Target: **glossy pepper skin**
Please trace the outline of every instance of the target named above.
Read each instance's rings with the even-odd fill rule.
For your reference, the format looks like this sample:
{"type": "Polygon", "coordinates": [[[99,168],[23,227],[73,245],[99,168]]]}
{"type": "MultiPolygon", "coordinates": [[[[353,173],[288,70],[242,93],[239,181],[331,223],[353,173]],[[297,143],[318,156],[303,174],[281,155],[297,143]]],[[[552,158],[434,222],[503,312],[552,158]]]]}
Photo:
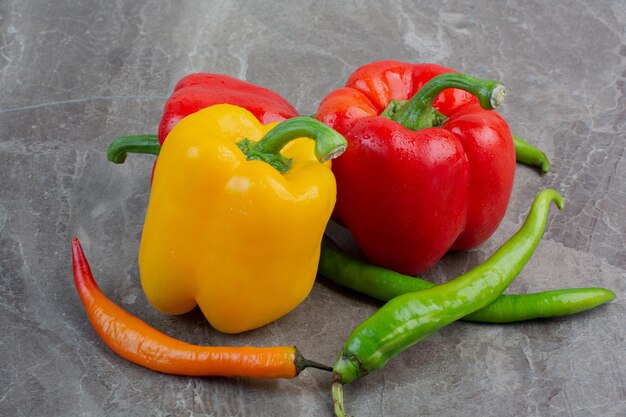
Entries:
{"type": "Polygon", "coordinates": [[[248,109],[262,124],[281,121],[298,116],[298,112],[291,104],[278,94],[270,90],[226,75],[207,73],[194,73],[186,76],[178,81],[171,96],[166,101],[158,131],[159,144],[162,144],[169,133],[176,124],[185,117],[202,109],[217,104],[230,104],[248,109]]]}
{"type": "MultiPolygon", "coordinates": [[[[496,229],[504,215],[512,189],[515,169],[515,152],[512,137],[507,124],[498,113],[481,107],[490,108],[486,96],[479,100],[469,92],[454,88],[443,89],[430,104],[448,119],[440,128],[436,122],[444,119],[433,115],[433,123],[417,126],[406,123],[407,117],[400,123],[396,121],[404,100],[410,99],[433,78],[453,71],[447,68],[430,64],[411,64],[394,61],[380,61],[360,67],[350,76],[345,87],[331,92],[320,104],[316,117],[344,135],[349,143],[348,150],[332,164],[339,190],[334,216],[350,229],[359,247],[370,261],[378,265],[411,275],[426,271],[448,251],[470,249],[484,242],[496,229]]],[[[405,109],[404,116],[410,115],[410,109],[405,109]]]]}
{"type": "Polygon", "coordinates": [[[160,151],[140,246],[139,263],[141,283],[149,301],[162,313],[183,314],[198,305],[210,323],[221,332],[234,333],[257,328],[282,316],[297,306],[309,293],[316,275],[322,236],[335,202],[336,186],[330,167],[316,159],[320,139],[315,142],[298,136],[299,130],[294,130],[289,143],[281,142],[282,156],[292,159],[285,173],[279,172],[266,161],[248,160],[241,148],[242,143],[253,144],[283,126],[298,126],[299,120],[318,126],[335,139],[338,147],[329,157],[333,157],[345,148],[345,140],[331,129],[311,118],[296,118],[280,123],[261,124],[254,114],[240,107],[226,104],[208,107],[182,119],[169,134],[160,151]]]}

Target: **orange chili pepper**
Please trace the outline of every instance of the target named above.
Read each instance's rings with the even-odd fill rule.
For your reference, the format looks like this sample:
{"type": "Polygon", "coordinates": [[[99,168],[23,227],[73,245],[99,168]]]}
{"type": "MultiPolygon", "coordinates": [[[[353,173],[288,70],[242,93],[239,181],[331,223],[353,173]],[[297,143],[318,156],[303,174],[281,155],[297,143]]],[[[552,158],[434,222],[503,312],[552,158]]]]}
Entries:
{"type": "Polygon", "coordinates": [[[305,359],[296,348],[291,346],[269,347],[219,347],[194,345],[172,338],[157,330],[112,302],[102,293],[94,279],[91,270],[78,239],[72,238],[72,263],[74,279],[77,290],[91,323],[101,339],[117,354],[138,365],[157,371],[169,374],[193,376],[223,376],[265,378],[294,378],[305,368],[310,367],[331,371],[330,367],[305,359]]]}

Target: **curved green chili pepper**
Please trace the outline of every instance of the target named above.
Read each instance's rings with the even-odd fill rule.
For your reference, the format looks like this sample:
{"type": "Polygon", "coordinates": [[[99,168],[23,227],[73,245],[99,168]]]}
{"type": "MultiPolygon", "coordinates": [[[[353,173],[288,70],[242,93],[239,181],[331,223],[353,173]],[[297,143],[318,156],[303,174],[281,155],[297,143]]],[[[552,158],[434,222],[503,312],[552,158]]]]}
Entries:
{"type": "Polygon", "coordinates": [[[550,168],[550,162],[544,152],[518,137],[513,135],[514,146],[516,155],[516,161],[526,165],[538,167],[542,173],[548,172],[550,168]]]}
{"type": "Polygon", "coordinates": [[[409,347],[424,339],[441,328],[487,305],[500,295],[518,274],[529,259],[540,241],[544,231],[550,204],[554,201],[559,208],[563,207],[562,197],[555,190],[543,190],[535,199],[525,222],[519,230],[503,245],[483,263],[452,281],[426,290],[404,294],[394,298],[356,328],[348,338],[334,365],[333,395],[336,416],[346,416],[341,401],[341,386],[382,367],[391,359],[409,347]]]}
{"type": "MultiPolygon", "coordinates": [[[[479,310],[460,319],[466,321],[492,323],[506,323],[534,319],[569,315],[591,309],[615,299],[615,294],[606,288],[584,288],[561,289],[528,294],[502,294],[488,305],[479,310]]],[[[419,291],[435,287],[434,283],[362,262],[341,249],[328,236],[323,237],[318,272],[334,283],[380,300],[387,301],[402,294],[419,291]]]]}

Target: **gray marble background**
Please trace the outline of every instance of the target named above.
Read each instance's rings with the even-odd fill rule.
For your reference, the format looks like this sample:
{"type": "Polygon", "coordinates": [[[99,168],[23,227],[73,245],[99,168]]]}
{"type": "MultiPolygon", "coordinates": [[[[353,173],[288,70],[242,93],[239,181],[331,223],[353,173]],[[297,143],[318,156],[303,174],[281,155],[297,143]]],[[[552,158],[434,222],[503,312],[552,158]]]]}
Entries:
{"type": "MultiPolygon", "coordinates": [[[[626,416],[626,284],[626,155],[626,3],[622,1],[450,1],[306,2],[95,0],[0,0],[0,416],[146,415],[183,416],[331,416],[329,374],[308,370],[295,380],[258,380],[176,377],[155,373],[126,362],[107,348],[91,328],[73,287],[70,266],[70,238],[76,234],[82,241],[98,282],[111,299],[165,333],[198,344],[269,345],[296,344],[309,357],[330,364],[352,328],[376,310],[378,303],[340,289],[320,278],[308,299],[289,315],[256,331],[230,337],[214,331],[197,311],[178,318],[162,315],[149,306],[139,285],[136,258],[149,191],[150,157],[135,156],[119,167],[106,162],[105,148],[119,134],[155,132],[164,100],[179,77],[194,71],[225,73],[275,89],[306,114],[314,112],[321,98],[363,63],[385,58],[443,64],[477,76],[501,79],[508,88],[508,102],[500,109],[514,132],[546,150],[554,168],[545,176],[520,165],[508,213],[496,235],[476,251],[449,255],[425,277],[442,282],[481,262],[521,224],[533,196],[542,188],[553,187],[565,196],[566,210],[551,215],[545,238],[531,262],[511,288],[515,293],[574,286],[606,286],[618,294],[617,300],[594,311],[567,318],[510,325],[454,324],[400,355],[384,369],[346,387],[347,410],[358,416],[626,416]]],[[[331,233],[353,249],[347,232],[331,224],[331,233]]]]}

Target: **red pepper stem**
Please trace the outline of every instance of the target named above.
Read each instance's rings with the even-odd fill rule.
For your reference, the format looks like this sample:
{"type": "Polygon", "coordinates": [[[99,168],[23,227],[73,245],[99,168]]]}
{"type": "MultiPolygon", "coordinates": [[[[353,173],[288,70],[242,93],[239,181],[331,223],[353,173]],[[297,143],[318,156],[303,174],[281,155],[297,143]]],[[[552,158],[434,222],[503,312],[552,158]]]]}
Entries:
{"type": "Polygon", "coordinates": [[[266,162],[282,173],[286,172],[291,164],[291,160],[281,155],[281,151],[287,143],[298,138],[309,138],[315,140],[315,155],[321,163],[337,157],[345,151],[347,143],[344,137],[329,127],[311,117],[304,116],[285,120],[266,133],[264,137],[256,143],[246,138],[236,144],[249,160],[260,160],[266,162]]]}
{"type": "Polygon", "coordinates": [[[160,146],[157,135],[144,134],[146,135],[138,135],[122,136],[115,139],[109,146],[107,150],[107,157],[109,161],[120,164],[125,162],[128,153],[141,153],[158,155],[160,151],[160,146]]]}
{"type": "Polygon", "coordinates": [[[450,88],[457,88],[468,92],[477,97],[482,107],[488,110],[494,109],[504,101],[505,95],[505,88],[499,81],[478,79],[461,73],[444,73],[433,78],[420,89],[411,99],[392,115],[391,119],[412,130],[418,130],[434,126],[439,119],[439,114],[433,107],[434,101],[443,90],[450,88]]]}

